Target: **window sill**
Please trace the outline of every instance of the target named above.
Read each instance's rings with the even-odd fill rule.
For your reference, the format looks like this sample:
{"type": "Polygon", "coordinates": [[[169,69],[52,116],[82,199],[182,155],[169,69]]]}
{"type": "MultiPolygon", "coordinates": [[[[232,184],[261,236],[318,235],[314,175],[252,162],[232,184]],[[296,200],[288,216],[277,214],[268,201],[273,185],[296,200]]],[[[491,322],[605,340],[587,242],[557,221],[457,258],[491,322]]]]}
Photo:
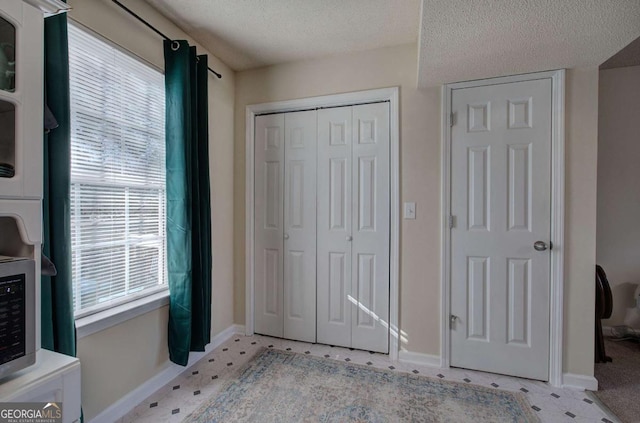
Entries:
{"type": "Polygon", "coordinates": [[[76,328],[76,338],[81,339],[85,337],[125,322],[146,313],[160,308],[169,304],[169,289],[123,304],[114,307],[85,317],[79,318],[75,320],[76,328]]]}

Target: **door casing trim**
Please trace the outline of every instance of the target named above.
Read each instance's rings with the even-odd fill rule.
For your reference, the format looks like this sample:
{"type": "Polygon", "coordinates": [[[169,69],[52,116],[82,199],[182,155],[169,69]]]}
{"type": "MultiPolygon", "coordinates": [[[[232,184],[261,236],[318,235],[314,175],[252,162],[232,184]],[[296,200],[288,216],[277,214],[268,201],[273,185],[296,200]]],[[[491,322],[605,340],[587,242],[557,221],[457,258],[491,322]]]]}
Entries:
{"type": "Polygon", "coordinates": [[[550,276],[550,339],[549,362],[549,383],[554,386],[562,386],[563,347],[563,296],[564,262],[565,163],[564,157],[565,139],[565,69],[447,84],[442,87],[442,101],[441,176],[442,180],[441,193],[442,216],[441,249],[441,318],[440,341],[440,366],[447,369],[450,365],[450,338],[449,321],[451,298],[451,236],[449,226],[449,217],[451,213],[451,97],[454,90],[459,89],[542,79],[551,79],[552,83],[551,195],[551,242],[554,247],[551,251],[550,276]]]}
{"type": "Polygon", "coordinates": [[[399,348],[399,264],[400,214],[400,193],[399,106],[399,87],[385,88],[322,96],[257,104],[246,106],[245,137],[246,146],[245,161],[245,261],[245,335],[254,335],[254,280],[255,276],[254,261],[254,164],[254,129],[255,116],[259,114],[289,112],[324,107],[338,107],[373,102],[389,101],[390,105],[389,127],[390,131],[390,276],[389,305],[389,355],[391,360],[397,360],[399,348]]]}

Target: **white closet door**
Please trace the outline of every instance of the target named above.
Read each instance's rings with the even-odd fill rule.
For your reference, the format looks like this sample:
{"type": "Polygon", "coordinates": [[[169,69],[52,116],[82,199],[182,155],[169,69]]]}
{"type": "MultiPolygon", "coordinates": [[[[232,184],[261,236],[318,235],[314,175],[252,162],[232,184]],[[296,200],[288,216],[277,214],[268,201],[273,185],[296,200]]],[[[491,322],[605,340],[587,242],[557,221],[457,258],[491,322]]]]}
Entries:
{"type": "Polygon", "coordinates": [[[317,342],[326,344],[351,347],[352,312],[349,297],[351,293],[351,271],[352,261],[351,252],[352,222],[351,218],[352,198],[351,169],[352,165],[351,138],[352,107],[347,107],[321,109],[317,113],[318,125],[317,246],[317,342]]]}
{"type": "Polygon", "coordinates": [[[352,238],[352,273],[350,302],[352,303],[352,348],[388,353],[389,309],[389,247],[390,225],[390,181],[389,162],[390,144],[389,121],[389,103],[377,103],[365,105],[353,106],[352,165],[352,238]]]}
{"type": "Polygon", "coordinates": [[[284,184],[284,114],[276,114],[255,117],[255,254],[254,329],[256,333],[280,337],[284,335],[283,324],[283,198],[282,188],[284,184]]]}
{"type": "Polygon", "coordinates": [[[316,343],[316,141],[317,137],[316,126],[316,111],[285,113],[285,158],[284,207],[284,338],[316,343]]]}

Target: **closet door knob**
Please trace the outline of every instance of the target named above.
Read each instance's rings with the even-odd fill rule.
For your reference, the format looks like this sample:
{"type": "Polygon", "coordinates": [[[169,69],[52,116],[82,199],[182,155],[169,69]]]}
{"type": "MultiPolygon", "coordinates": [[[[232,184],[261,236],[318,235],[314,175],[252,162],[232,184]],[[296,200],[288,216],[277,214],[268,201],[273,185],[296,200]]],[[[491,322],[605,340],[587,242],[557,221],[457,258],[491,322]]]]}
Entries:
{"type": "Polygon", "coordinates": [[[548,247],[547,244],[543,241],[536,241],[533,246],[536,251],[546,251],[548,247]]]}
{"type": "Polygon", "coordinates": [[[346,236],[346,240],[348,241],[352,241],[352,236],[346,236]]]}
{"type": "Polygon", "coordinates": [[[285,232],[284,237],[285,241],[287,239],[289,239],[289,235],[286,233],[285,232]]]}

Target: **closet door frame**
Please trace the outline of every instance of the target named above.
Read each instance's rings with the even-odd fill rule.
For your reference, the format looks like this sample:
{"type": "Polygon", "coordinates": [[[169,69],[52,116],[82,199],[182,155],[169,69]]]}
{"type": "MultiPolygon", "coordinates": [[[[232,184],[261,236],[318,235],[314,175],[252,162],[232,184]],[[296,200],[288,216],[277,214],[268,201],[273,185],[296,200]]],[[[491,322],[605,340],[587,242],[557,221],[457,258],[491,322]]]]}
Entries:
{"type": "Polygon", "coordinates": [[[255,116],[260,114],[290,112],[325,107],[348,106],[367,103],[388,101],[390,113],[389,119],[390,139],[390,264],[389,319],[389,355],[391,360],[397,360],[399,348],[399,264],[400,208],[400,193],[399,180],[400,176],[399,161],[399,87],[387,88],[291,100],[250,105],[246,106],[246,147],[245,166],[246,170],[245,185],[245,282],[246,286],[245,323],[245,335],[254,335],[254,280],[255,276],[254,261],[254,192],[254,154],[255,116]]]}

